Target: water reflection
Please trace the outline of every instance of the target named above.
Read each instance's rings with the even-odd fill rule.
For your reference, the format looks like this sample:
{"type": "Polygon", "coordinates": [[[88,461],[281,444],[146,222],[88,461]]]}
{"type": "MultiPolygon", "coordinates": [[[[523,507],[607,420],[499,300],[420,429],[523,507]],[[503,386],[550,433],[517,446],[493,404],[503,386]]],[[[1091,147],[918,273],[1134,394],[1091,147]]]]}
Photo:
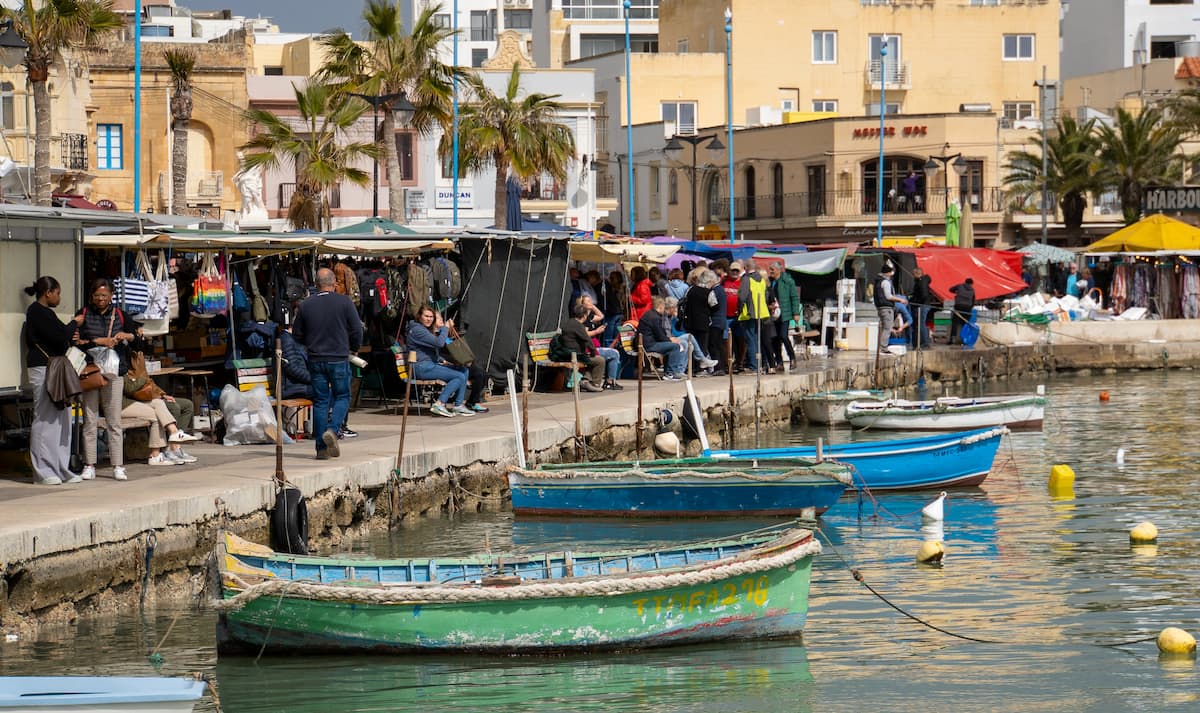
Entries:
{"type": "Polygon", "coordinates": [[[489,658],[432,656],[424,657],[325,659],[264,659],[255,665],[252,659],[221,659],[216,668],[224,710],[230,713],[283,713],[392,711],[416,706],[431,711],[477,711],[487,707],[517,711],[619,711],[777,710],[780,701],[795,701],[787,710],[810,711],[813,683],[804,646],[795,641],[743,643],[718,647],[693,647],[636,653],[620,653],[595,656],[489,658]]]}

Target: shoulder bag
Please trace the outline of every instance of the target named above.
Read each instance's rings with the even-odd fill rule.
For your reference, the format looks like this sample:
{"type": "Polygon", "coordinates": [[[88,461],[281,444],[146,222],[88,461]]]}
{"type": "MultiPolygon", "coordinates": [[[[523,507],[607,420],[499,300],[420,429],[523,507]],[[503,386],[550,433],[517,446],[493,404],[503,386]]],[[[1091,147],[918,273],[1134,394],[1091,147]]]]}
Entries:
{"type": "Polygon", "coordinates": [[[446,360],[461,366],[470,366],[475,360],[475,356],[470,346],[459,334],[456,329],[452,327],[449,331],[451,339],[443,348],[442,350],[446,360]]]}
{"type": "Polygon", "coordinates": [[[79,375],[80,386],[82,392],[94,391],[100,389],[109,383],[108,379],[104,376],[99,367],[95,363],[86,365],[79,375]]]}

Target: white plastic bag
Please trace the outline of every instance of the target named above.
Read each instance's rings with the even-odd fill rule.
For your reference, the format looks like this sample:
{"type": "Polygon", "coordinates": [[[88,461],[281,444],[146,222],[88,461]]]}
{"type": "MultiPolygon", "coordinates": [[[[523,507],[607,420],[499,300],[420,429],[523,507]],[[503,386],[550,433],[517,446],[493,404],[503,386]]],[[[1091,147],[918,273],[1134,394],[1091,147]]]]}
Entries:
{"type": "MultiPolygon", "coordinates": [[[[242,392],[232,385],[225,385],[220,396],[220,406],[226,426],[223,444],[227,446],[274,443],[270,435],[280,433],[269,396],[263,386],[257,386],[248,392],[242,392]]],[[[283,433],[284,444],[289,444],[293,441],[283,433]]]]}

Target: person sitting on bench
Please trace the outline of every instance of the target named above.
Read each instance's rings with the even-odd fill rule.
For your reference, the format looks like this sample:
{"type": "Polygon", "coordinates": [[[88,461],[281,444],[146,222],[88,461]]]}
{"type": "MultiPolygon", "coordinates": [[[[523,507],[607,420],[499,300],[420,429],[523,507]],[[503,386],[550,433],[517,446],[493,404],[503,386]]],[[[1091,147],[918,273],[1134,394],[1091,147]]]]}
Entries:
{"type": "Polygon", "coordinates": [[[671,336],[666,321],[666,299],[660,296],[654,296],[651,301],[651,308],[643,314],[638,323],[637,332],[642,338],[642,346],[645,351],[657,353],[663,356],[665,364],[664,380],[673,381],[682,380],[682,375],[685,370],[687,357],[686,346],[680,338],[671,336]]]}
{"type": "Polygon", "coordinates": [[[575,354],[582,370],[586,375],[579,385],[580,390],[591,392],[601,392],[605,383],[606,359],[598,354],[584,324],[592,311],[581,302],[574,305],[572,309],[572,316],[562,322],[560,340],[562,349],[575,354]]]}
{"type": "Polygon", "coordinates": [[[200,440],[179,427],[177,418],[168,407],[168,402],[176,403],[182,416],[186,416],[185,423],[190,423],[194,407],[189,399],[177,399],[161,391],[149,377],[135,376],[131,373],[123,381],[123,408],[119,417],[149,421],[149,455],[148,464],[152,466],[172,466],[194,463],[198,460],[184,451],[181,444],[200,440]],[[155,397],[146,401],[139,400],[134,396],[148,386],[155,397]]]}
{"type": "Polygon", "coordinates": [[[433,414],[445,417],[474,416],[476,412],[465,405],[468,374],[466,369],[452,366],[441,357],[441,348],[449,342],[448,328],[453,325],[453,320],[443,321],[442,316],[428,305],[421,307],[415,318],[409,322],[406,334],[407,349],[417,354],[417,361],[413,366],[412,375],[419,380],[440,380],[446,382],[437,400],[430,409],[433,414]]]}

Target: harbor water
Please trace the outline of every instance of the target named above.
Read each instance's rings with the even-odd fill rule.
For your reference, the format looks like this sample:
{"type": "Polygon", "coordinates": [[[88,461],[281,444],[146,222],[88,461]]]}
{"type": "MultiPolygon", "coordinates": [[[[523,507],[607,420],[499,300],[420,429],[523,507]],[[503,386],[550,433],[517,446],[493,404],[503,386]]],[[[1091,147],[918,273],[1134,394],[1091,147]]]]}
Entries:
{"type": "MultiPolygon", "coordinates": [[[[1002,443],[995,472],[981,487],[950,490],[940,534],[923,527],[919,510],[933,493],[847,496],[820,521],[825,547],[814,566],[809,618],[803,641],[743,642],[641,652],[543,657],[216,657],[211,611],[160,609],[43,630],[37,639],[0,642],[0,674],[213,675],[226,713],[407,711],[773,711],[1200,711],[1200,680],[1194,660],[1160,658],[1152,637],[1165,627],[1178,626],[1200,635],[1200,512],[1196,498],[1200,444],[1188,395],[1199,380],[1193,371],[1155,371],[1096,376],[1060,376],[1046,385],[1050,399],[1044,431],[1014,433],[1002,443]],[[1068,463],[1076,473],[1074,497],[1054,499],[1047,491],[1047,476],[1053,463],[1068,463]],[[941,534],[947,551],[943,567],[918,566],[913,560],[923,538],[941,534]],[[1158,545],[1131,547],[1127,531],[1145,519],[1160,528],[1158,545]]],[[[451,516],[354,544],[354,551],[382,556],[446,556],[483,550],[581,549],[699,539],[751,529],[765,521],[662,522],[515,520],[509,511],[451,516]]],[[[896,437],[900,434],[764,428],[762,444],[896,437]]],[[[1032,391],[1034,384],[1004,383],[993,391],[1032,391]]],[[[217,710],[208,698],[197,710],[217,710]]]]}

